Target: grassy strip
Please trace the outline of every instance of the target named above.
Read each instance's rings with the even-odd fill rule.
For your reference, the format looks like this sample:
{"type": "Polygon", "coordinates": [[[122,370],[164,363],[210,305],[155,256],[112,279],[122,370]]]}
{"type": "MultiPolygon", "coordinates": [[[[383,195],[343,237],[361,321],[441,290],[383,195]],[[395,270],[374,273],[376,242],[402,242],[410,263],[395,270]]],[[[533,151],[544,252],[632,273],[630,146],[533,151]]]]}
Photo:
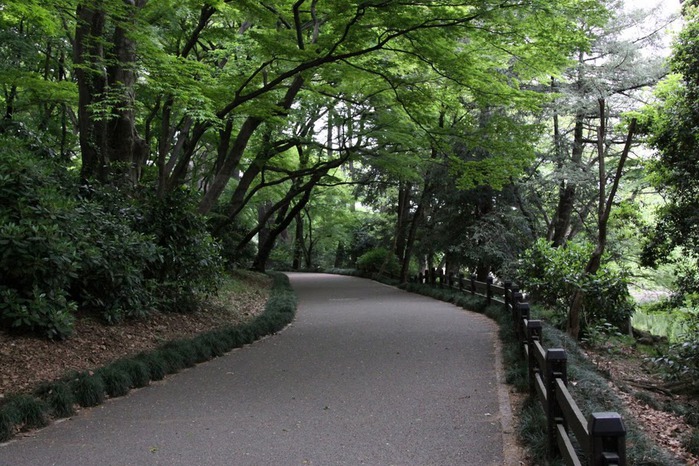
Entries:
{"type": "Polygon", "coordinates": [[[33,393],[11,396],[0,405],[0,442],[7,441],[18,431],[46,426],[53,419],[67,417],[75,414],[75,405],[86,407],[99,405],[108,397],[124,396],[132,389],[146,386],[152,381],[162,380],[166,375],[177,373],[183,369],[219,356],[267,335],[280,331],[294,319],[297,304],[295,295],[286,276],[282,274],[272,274],[273,284],[264,312],[250,322],[207,332],[190,339],[176,340],[164,344],[152,351],[141,353],[131,358],[122,359],[95,370],[69,374],[57,381],[40,385],[33,393]]]}
{"type": "MultiPolygon", "coordinates": [[[[627,464],[653,466],[681,466],[683,463],[650,441],[627,413],[621,400],[609,389],[607,381],[584,356],[576,343],[564,333],[550,326],[544,324],[544,346],[550,348],[564,348],[568,356],[568,368],[569,390],[583,413],[589,413],[603,411],[616,411],[622,415],[627,429],[627,464]]],[[[456,290],[438,288],[422,284],[407,283],[399,286],[407,291],[431,297],[438,300],[452,303],[465,309],[484,314],[495,321],[499,326],[499,337],[502,343],[503,355],[507,383],[514,386],[518,392],[528,393],[528,375],[526,362],[523,358],[510,316],[506,313],[502,304],[495,304],[488,306],[483,298],[463,293],[456,290]]],[[[536,396],[530,394],[524,404],[518,417],[518,435],[530,454],[534,464],[563,465],[561,458],[547,458],[546,417],[536,396]]],[[[334,269],[327,272],[356,276],[366,276],[359,272],[334,269]]],[[[379,279],[383,283],[396,284],[390,279],[379,279]]]]}

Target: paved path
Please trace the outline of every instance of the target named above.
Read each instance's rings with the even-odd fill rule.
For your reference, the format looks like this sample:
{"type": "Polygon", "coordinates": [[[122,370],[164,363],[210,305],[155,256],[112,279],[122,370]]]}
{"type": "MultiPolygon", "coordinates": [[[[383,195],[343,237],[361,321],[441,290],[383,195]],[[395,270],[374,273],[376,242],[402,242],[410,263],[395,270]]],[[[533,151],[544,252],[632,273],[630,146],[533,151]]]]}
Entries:
{"type": "Polygon", "coordinates": [[[300,299],[297,320],[283,332],[186,371],[95,408],[81,411],[77,416],[0,447],[0,466],[40,465],[234,465],[503,465],[503,425],[507,431],[509,407],[504,401],[495,368],[495,325],[484,317],[441,302],[408,293],[367,280],[319,274],[289,274],[300,299]]]}

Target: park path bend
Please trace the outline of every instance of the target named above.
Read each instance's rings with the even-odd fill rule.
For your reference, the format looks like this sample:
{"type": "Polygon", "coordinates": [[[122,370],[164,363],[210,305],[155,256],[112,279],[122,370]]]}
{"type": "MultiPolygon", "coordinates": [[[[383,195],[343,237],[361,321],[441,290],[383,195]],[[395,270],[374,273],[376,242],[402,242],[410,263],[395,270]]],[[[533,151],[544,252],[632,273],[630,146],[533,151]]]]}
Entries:
{"type": "Polygon", "coordinates": [[[185,371],[129,395],[86,410],[72,418],[0,447],[0,466],[47,465],[188,465],[264,466],[327,465],[504,465],[503,431],[509,431],[509,406],[497,373],[496,325],[484,316],[444,303],[364,279],[321,274],[288,274],[299,298],[298,319],[281,333],[185,371]]]}

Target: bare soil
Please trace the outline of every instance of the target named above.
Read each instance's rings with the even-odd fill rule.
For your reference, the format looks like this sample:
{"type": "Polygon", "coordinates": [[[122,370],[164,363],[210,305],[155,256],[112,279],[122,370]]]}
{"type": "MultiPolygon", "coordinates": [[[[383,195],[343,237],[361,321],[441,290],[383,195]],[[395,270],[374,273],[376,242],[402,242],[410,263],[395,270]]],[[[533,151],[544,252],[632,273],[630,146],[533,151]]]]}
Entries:
{"type": "Polygon", "coordinates": [[[267,275],[244,272],[237,272],[234,277],[237,282],[235,287],[212,299],[199,311],[189,314],[155,313],[146,319],[132,320],[113,325],[106,325],[100,320],[87,316],[79,316],[76,320],[75,330],[72,337],[62,341],[55,341],[28,336],[19,336],[0,331],[0,400],[9,394],[29,392],[39,383],[55,380],[72,371],[80,371],[98,368],[118,359],[134,355],[142,351],[153,349],[167,341],[184,338],[191,338],[199,334],[225,326],[238,324],[254,317],[263,311],[269,295],[271,280],[267,275]]]}

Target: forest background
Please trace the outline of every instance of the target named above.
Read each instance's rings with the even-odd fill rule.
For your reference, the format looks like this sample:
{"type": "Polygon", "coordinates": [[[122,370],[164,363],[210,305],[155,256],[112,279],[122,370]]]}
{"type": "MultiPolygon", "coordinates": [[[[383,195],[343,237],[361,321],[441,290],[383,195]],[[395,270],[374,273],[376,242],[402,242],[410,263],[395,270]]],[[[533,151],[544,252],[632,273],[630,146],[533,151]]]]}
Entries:
{"type": "Polygon", "coordinates": [[[583,342],[629,332],[632,325],[666,337],[669,342],[653,360],[686,390],[696,395],[699,370],[699,172],[699,50],[696,1],[684,1],[681,15],[637,9],[618,0],[438,1],[298,1],[34,0],[0,2],[0,106],[0,324],[4,331],[59,339],[70,338],[76,315],[95,315],[110,323],[146,317],[153,311],[191,312],[216,290],[226,269],[297,269],[359,268],[368,273],[392,274],[403,281],[428,268],[519,282],[554,324],[583,342]],[[673,28],[677,33],[671,53],[667,49],[673,28]]]}

